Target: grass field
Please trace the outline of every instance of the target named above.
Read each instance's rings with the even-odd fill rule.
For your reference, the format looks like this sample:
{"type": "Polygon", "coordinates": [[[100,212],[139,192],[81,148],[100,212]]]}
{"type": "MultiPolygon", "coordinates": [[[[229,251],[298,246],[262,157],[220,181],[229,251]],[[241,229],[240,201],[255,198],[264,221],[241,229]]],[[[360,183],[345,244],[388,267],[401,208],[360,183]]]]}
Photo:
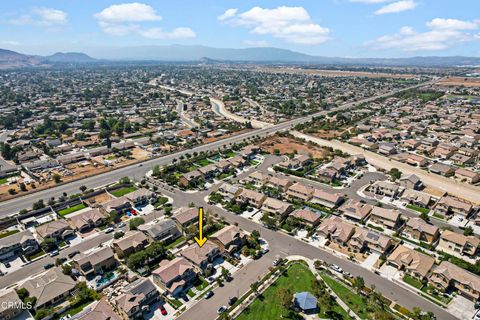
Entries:
{"type": "Polygon", "coordinates": [[[198,161],[197,160],[197,164],[202,167],[205,166],[206,166],[213,163],[213,162],[207,159],[202,159],[198,161]]]}
{"type": "Polygon", "coordinates": [[[0,185],[7,183],[8,179],[9,178],[0,178],[0,185]]]}
{"type": "Polygon", "coordinates": [[[127,194],[137,190],[137,188],[133,186],[129,187],[126,187],[115,190],[111,192],[110,193],[116,197],[121,197],[127,194]]]}
{"type": "MultiPolygon", "coordinates": [[[[312,286],[314,282],[315,278],[309,269],[305,265],[299,264],[293,264],[284,275],[283,275],[273,284],[236,318],[239,320],[274,319],[280,319],[283,313],[283,318],[289,319],[286,316],[287,312],[278,301],[277,292],[280,288],[289,288],[294,293],[306,291],[312,291],[312,286]]],[[[344,311],[338,304],[334,304],[333,310],[340,314],[343,319],[349,319],[344,311]]],[[[320,317],[325,318],[320,305],[320,317]]]]}
{"type": "Polygon", "coordinates": [[[185,241],[185,237],[183,236],[180,237],[173,242],[169,244],[164,248],[168,249],[171,249],[176,247],[181,243],[185,241]]]}
{"type": "Polygon", "coordinates": [[[407,274],[405,274],[403,278],[403,281],[412,286],[418,289],[421,289],[423,285],[421,281],[418,280],[407,274]]]}
{"type": "Polygon", "coordinates": [[[342,284],[338,282],[329,276],[322,273],[322,278],[332,289],[339,297],[342,301],[346,303],[357,315],[363,319],[371,319],[369,313],[366,309],[366,305],[363,300],[361,296],[355,293],[348,288],[342,284]]]}
{"type": "Polygon", "coordinates": [[[10,230],[5,232],[0,233],[0,239],[17,233],[20,232],[19,230],[15,229],[14,230],[10,230]]]}
{"type": "Polygon", "coordinates": [[[58,212],[61,216],[65,216],[69,214],[80,210],[86,208],[86,205],[82,203],[81,204],[71,207],[61,210],[58,212]]]}
{"type": "Polygon", "coordinates": [[[410,205],[410,204],[406,206],[408,208],[415,211],[422,213],[429,213],[430,210],[426,208],[419,207],[414,205],[410,205]]]}

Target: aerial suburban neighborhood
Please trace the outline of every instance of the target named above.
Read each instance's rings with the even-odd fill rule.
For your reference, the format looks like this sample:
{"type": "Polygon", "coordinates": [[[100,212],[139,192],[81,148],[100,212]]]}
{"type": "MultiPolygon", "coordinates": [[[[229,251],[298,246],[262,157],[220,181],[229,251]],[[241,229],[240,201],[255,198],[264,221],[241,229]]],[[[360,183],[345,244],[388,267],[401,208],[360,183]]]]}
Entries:
{"type": "Polygon", "coordinates": [[[44,320],[225,319],[251,320],[306,319],[431,320],[480,319],[480,76],[478,4],[458,18],[437,17],[451,10],[443,1],[391,0],[326,1],[313,5],[301,0],[294,6],[253,6],[235,1],[227,7],[220,3],[153,3],[80,4],[51,1],[52,9],[28,0],[23,4],[0,4],[0,46],[9,49],[0,49],[0,319],[44,320]],[[340,12],[359,28],[347,37],[338,21],[327,19],[318,24],[317,11],[340,12]],[[354,41],[398,25],[393,15],[405,15],[400,31],[361,43],[354,41]],[[416,11],[429,15],[425,31],[408,26],[417,24],[416,11]],[[213,46],[193,45],[201,40],[213,46]],[[72,52],[50,54],[64,48],[72,52]],[[197,28],[170,26],[179,23],[197,28]]]}

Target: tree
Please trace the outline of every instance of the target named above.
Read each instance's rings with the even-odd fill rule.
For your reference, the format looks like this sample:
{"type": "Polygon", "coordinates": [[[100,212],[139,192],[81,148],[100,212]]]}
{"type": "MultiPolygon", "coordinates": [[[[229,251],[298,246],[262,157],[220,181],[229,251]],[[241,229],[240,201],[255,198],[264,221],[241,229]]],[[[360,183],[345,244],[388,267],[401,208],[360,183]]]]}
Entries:
{"type": "Polygon", "coordinates": [[[58,173],[54,173],[56,174],[53,174],[52,179],[53,179],[56,184],[57,182],[57,184],[61,182],[61,177],[58,173]]]}
{"type": "Polygon", "coordinates": [[[56,241],[54,239],[50,238],[45,238],[45,239],[41,244],[42,249],[47,252],[53,251],[53,250],[57,249],[56,241]]]}
{"type": "Polygon", "coordinates": [[[392,178],[393,182],[394,181],[396,180],[401,178],[402,172],[396,168],[392,168],[389,172],[389,174],[392,178]]]}
{"type": "Polygon", "coordinates": [[[250,289],[256,294],[257,294],[259,286],[259,283],[256,281],[254,282],[250,285],[250,289]]]}
{"type": "Polygon", "coordinates": [[[222,277],[225,279],[229,278],[230,276],[230,271],[227,269],[223,267],[222,266],[221,273],[222,277]]]}
{"type": "Polygon", "coordinates": [[[143,218],[139,217],[134,217],[136,218],[131,219],[129,223],[129,229],[132,230],[137,230],[138,226],[139,226],[145,223],[145,220],[143,218]]]}
{"type": "Polygon", "coordinates": [[[130,184],[131,182],[130,178],[128,177],[122,177],[119,181],[120,184],[130,184]]]}
{"type": "Polygon", "coordinates": [[[27,189],[25,183],[21,182],[22,183],[19,183],[20,190],[24,192],[28,190],[27,189]]]}
{"type": "Polygon", "coordinates": [[[117,223],[121,221],[121,215],[115,210],[111,210],[113,211],[109,212],[108,217],[109,215],[109,220],[114,223],[117,223]]]}
{"type": "Polygon", "coordinates": [[[420,218],[423,219],[423,220],[428,222],[430,219],[429,214],[428,216],[428,212],[423,212],[420,214],[420,218]]]}
{"type": "Polygon", "coordinates": [[[357,292],[359,292],[364,288],[365,284],[364,279],[361,277],[359,276],[354,279],[354,287],[356,288],[357,292]]]}
{"type": "Polygon", "coordinates": [[[84,185],[81,185],[83,186],[79,186],[81,187],[79,188],[82,193],[84,193],[87,189],[88,188],[84,185]]]}
{"type": "Polygon", "coordinates": [[[122,232],[115,232],[113,236],[115,240],[116,239],[120,239],[119,238],[123,237],[124,233],[122,232]]]}
{"type": "MultiPolygon", "coordinates": [[[[287,311],[291,308],[293,299],[293,294],[291,290],[291,289],[283,287],[282,287],[277,290],[277,298],[280,303],[284,309],[287,309],[287,311]]],[[[283,309],[282,311],[282,318],[283,316],[283,309]]]]}
{"type": "Polygon", "coordinates": [[[16,194],[16,190],[12,188],[10,188],[9,190],[8,188],[8,192],[11,196],[12,195],[16,194]]]}
{"type": "Polygon", "coordinates": [[[474,234],[474,231],[472,227],[471,226],[467,226],[464,230],[464,235],[466,236],[470,236],[474,234]]]}
{"type": "Polygon", "coordinates": [[[35,202],[32,207],[33,210],[37,210],[41,209],[45,207],[44,201],[42,200],[38,200],[40,201],[35,202]]]}
{"type": "Polygon", "coordinates": [[[62,272],[66,275],[70,276],[72,273],[72,266],[69,264],[64,264],[62,267],[62,272]]]}

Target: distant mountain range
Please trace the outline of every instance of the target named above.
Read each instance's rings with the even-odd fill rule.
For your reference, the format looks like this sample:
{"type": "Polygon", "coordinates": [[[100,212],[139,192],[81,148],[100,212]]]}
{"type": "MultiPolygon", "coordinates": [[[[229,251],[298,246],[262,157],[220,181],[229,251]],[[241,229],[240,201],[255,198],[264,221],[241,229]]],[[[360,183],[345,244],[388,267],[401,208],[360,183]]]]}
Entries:
{"type": "Polygon", "coordinates": [[[315,56],[284,49],[264,47],[239,49],[225,48],[217,48],[202,46],[167,45],[169,46],[149,46],[100,48],[87,50],[89,54],[72,52],[66,53],[56,53],[50,56],[40,56],[26,55],[12,51],[0,49],[0,68],[8,68],[42,66],[47,66],[59,64],[74,64],[85,63],[129,61],[197,62],[213,64],[227,62],[278,63],[306,64],[314,66],[334,66],[410,66],[414,67],[435,66],[441,67],[464,66],[480,66],[480,57],[465,57],[461,56],[439,57],[440,56],[397,58],[348,58],[315,56]],[[94,56],[100,59],[92,58],[94,56]]]}

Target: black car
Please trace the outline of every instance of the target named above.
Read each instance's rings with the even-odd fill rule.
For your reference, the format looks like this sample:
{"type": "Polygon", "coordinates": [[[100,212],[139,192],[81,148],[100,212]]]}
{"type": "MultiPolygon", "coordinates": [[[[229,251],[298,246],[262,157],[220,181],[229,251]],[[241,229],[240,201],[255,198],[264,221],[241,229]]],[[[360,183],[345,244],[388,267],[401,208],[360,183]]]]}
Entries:
{"type": "Polygon", "coordinates": [[[68,257],[71,258],[72,258],[76,255],[80,253],[81,252],[77,250],[75,251],[74,251],[68,254],[68,257]]]}
{"type": "Polygon", "coordinates": [[[228,302],[230,306],[234,305],[235,303],[238,299],[237,297],[231,297],[228,302]]]}
{"type": "Polygon", "coordinates": [[[54,265],[53,263],[46,263],[48,264],[44,265],[44,269],[49,269],[55,266],[54,265]]]}
{"type": "Polygon", "coordinates": [[[211,291],[209,291],[205,294],[205,298],[208,299],[214,295],[215,294],[211,291]]]}

